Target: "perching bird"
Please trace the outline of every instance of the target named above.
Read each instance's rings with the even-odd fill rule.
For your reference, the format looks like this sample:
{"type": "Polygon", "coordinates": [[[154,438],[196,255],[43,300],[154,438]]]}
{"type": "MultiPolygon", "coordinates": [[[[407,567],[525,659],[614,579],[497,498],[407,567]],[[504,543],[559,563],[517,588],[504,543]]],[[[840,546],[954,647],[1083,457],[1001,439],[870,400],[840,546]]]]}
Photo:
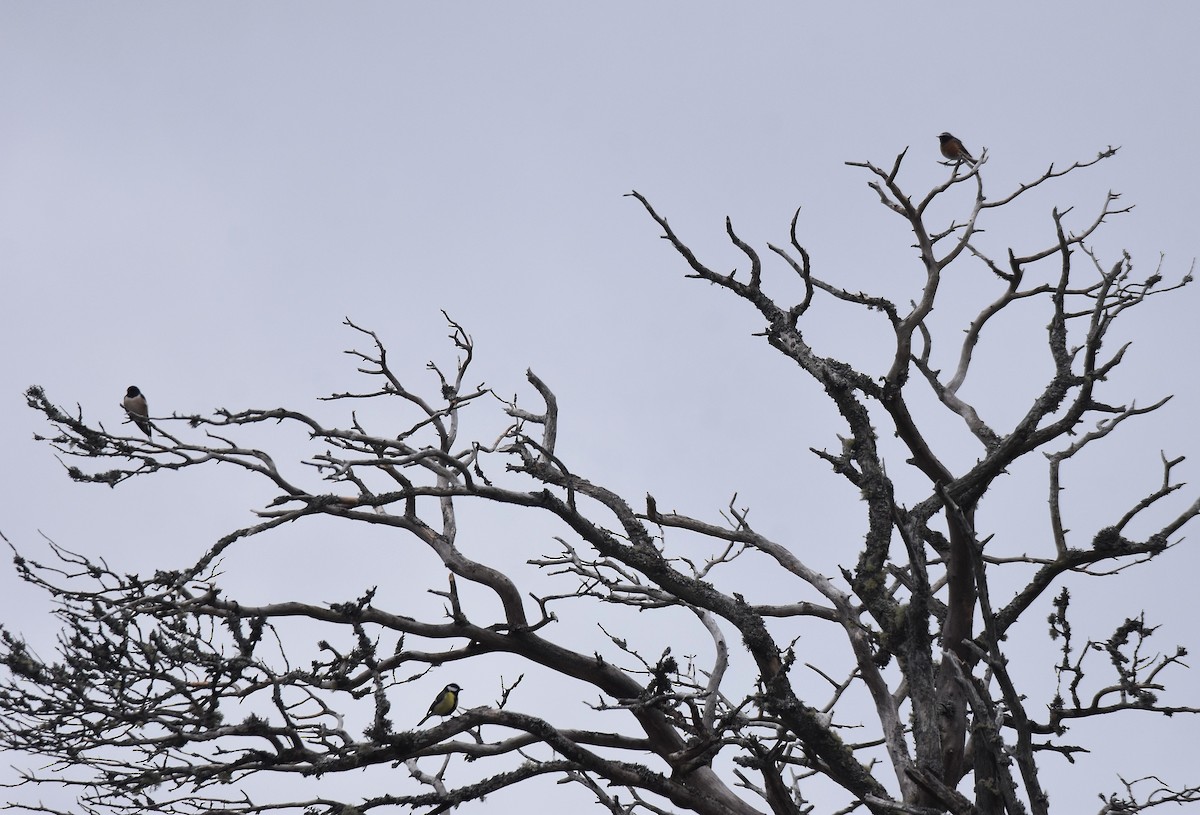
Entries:
{"type": "Polygon", "coordinates": [[[942,132],[939,136],[941,153],[946,159],[956,162],[965,162],[972,166],[977,162],[960,140],[948,132],[942,132]]]}
{"type": "Polygon", "coordinates": [[[148,407],[146,399],[137,386],[129,386],[125,396],[122,401],[122,405],[132,421],[149,437],[151,436],[151,424],[148,418],[148,407]]]}
{"type": "Polygon", "coordinates": [[[444,717],[449,715],[456,709],[459,693],[461,689],[457,684],[450,683],[437,696],[423,719],[417,724],[419,728],[426,720],[435,715],[444,717]]]}

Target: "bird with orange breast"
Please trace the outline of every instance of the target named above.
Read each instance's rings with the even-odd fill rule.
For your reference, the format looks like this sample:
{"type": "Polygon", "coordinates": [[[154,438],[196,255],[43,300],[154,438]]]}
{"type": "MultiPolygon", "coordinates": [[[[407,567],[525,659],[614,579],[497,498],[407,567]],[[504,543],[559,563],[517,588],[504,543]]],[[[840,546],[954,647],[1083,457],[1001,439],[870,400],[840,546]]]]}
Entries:
{"type": "Polygon", "coordinates": [[[941,154],[947,159],[954,162],[959,163],[965,162],[969,165],[974,165],[976,160],[959,139],[948,132],[942,132],[939,136],[941,154]]]}

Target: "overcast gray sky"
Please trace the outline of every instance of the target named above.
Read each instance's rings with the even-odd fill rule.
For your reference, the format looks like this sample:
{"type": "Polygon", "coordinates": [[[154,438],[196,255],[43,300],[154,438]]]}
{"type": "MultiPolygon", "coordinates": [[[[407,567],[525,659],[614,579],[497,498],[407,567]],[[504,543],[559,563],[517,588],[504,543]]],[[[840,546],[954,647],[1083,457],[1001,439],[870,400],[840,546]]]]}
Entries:
{"type": "MultiPolygon", "coordinates": [[[[346,316],[379,332],[418,384],[426,360],[452,361],[440,308],[465,325],[479,345],[478,378],[503,393],[524,392],[523,371],[530,366],[557,391],[564,416],[560,451],[593,479],[695,515],[714,517],[736,491],[765,531],[802,542],[817,566],[831,571],[860,540],[857,502],[806,450],[835,444],[838,427],[820,393],[751,334],[762,326],[747,308],[692,280],[626,191],[639,189],[718,268],[739,262],[722,238],[726,214],[748,241],[783,243],[794,208],[804,207],[799,227],[821,277],[907,301],[919,283],[910,239],[846,160],[890,161],[908,147],[903,183],[917,193],[944,179],[935,135],[951,129],[977,153],[987,147],[986,185],[997,196],[1045,170],[1120,144],[1119,156],[1029,200],[984,237],[998,247],[1051,241],[1050,207],[1076,206],[1082,224],[1112,188],[1138,208],[1108,225],[1095,242],[1111,263],[1126,248],[1147,272],[1164,252],[1167,278],[1181,277],[1197,253],[1197,46],[1200,12],[1194,4],[1068,3],[306,3],[0,4],[0,330],[6,354],[0,373],[0,408],[8,471],[0,530],[22,547],[38,548],[41,534],[134,571],[182,565],[272,497],[262,486],[216,472],[169,475],[112,489],[72,485],[50,450],[30,438],[44,429],[21,395],[30,383],[115,429],[125,386],[140,384],[156,414],[286,404],[334,419],[344,414],[314,397],[361,385],[344,350],[358,340],[340,321],[346,316]]],[[[1069,498],[1080,531],[1107,525],[1106,509],[1153,486],[1159,451],[1200,457],[1193,419],[1200,401],[1191,360],[1200,333],[1192,290],[1131,315],[1122,337],[1137,339],[1113,393],[1144,404],[1168,392],[1178,398],[1152,420],[1130,428],[1069,498]]],[[[1095,605],[1097,637],[1143,604],[1158,612],[1162,650],[1196,645],[1195,550],[1182,546],[1118,589],[1124,604],[1095,605]]],[[[300,530],[230,556],[230,585],[277,600],[313,574],[311,557],[329,557],[325,543],[300,530]]],[[[1194,781],[1195,724],[1121,720],[1140,741],[1123,768],[1194,781]]],[[[1015,552],[1045,546],[1045,493],[1016,485],[984,506],[1015,552]]],[[[1010,419],[1036,384],[1003,335],[984,338],[998,375],[971,384],[972,395],[1010,419]]],[[[363,533],[341,569],[321,569],[320,599],[342,600],[369,584],[390,553],[378,535],[363,533]]],[[[1127,740],[1048,782],[1057,801],[1092,807],[1127,740]]],[[[983,268],[961,263],[936,318],[962,324],[998,291],[983,268]]],[[[42,603],[0,572],[0,620],[44,637],[52,629],[42,603]]],[[[811,330],[826,352],[871,361],[872,332],[814,312],[811,330]]],[[[1174,689],[1200,694],[1196,675],[1176,675],[1174,689]]],[[[548,533],[527,543],[530,556],[551,550],[548,533]]],[[[1118,585],[1077,586],[1095,600],[1118,585]]],[[[949,459],[974,460],[966,441],[949,459]]]]}

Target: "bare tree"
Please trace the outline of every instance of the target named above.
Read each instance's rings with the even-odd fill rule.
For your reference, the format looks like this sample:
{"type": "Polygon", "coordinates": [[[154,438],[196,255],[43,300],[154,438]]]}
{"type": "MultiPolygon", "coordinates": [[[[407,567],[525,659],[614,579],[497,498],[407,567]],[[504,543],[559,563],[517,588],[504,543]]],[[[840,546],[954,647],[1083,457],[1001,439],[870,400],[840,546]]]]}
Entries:
{"type": "MultiPolygon", "coordinates": [[[[814,796],[840,795],[844,810],[884,814],[1050,812],[1039,769],[1076,760],[1071,724],[1086,717],[1200,713],[1162,700],[1163,683],[1186,653],[1151,651],[1152,626],[1137,608],[1116,632],[1076,634],[1065,577],[1122,571],[1164,554],[1200,507],[1171,508],[1181,458],[1162,457],[1161,480],[1096,529],[1070,534],[1060,504],[1063,463],[1161,405],[1109,404],[1102,392],[1127,347],[1104,348],[1120,315],[1191,281],[1166,286],[1159,271],[1139,280],[1128,255],[1102,262],[1088,240],[1110,218],[1126,211],[1111,193],[1088,223],[1072,228],[1068,210],[1052,212],[1055,240],[1031,248],[1020,235],[1004,258],[988,255],[976,237],[990,212],[1115,154],[1110,147],[1093,160],[1047,171],[1000,198],[985,198],[986,153],[917,200],[899,185],[904,153],[888,167],[858,162],[885,208],[904,220],[917,248],[909,306],[818,278],[792,218],[789,245],[755,249],[725,224],[748,269],[720,273],[704,262],[640,193],[631,193],[696,277],[758,311],[766,341],[831,401],[844,427],[839,448],[811,450],[861,495],[865,536],[836,578],[818,573],[790,546],[755,529],[737,502],[684,514],[607,489],[557,444],[559,409],[550,385],[528,372],[536,408],[501,399],[470,379],[474,345],[466,330],[450,320],[456,366],[429,365],[437,385],[428,396],[410,387],[376,334],[347,321],[363,342],[353,353],[370,385],[326,398],[339,402],[403,404],[410,418],[375,427],[355,413],[339,428],[288,408],[152,418],[155,436],[113,433],[57,406],[36,386],[26,396],[55,429],[46,439],[59,454],[82,462],[68,470],[75,481],[118,486],[130,478],[218,463],[242,469],[279,491],[255,525],[229,532],[190,566],[146,576],[124,574],[58,545],[46,565],[16,555],[20,575],[52,596],[63,625],[56,658],[44,660],[13,633],[3,633],[2,744],[49,762],[22,775],[26,784],[55,782],[75,789],[84,812],[359,813],[413,809],[434,813],[543,776],[570,783],[610,813],[806,813],[814,796]],[[421,619],[374,605],[374,589],[338,604],[241,603],[218,586],[217,565],[227,550],[269,530],[321,516],[343,524],[377,524],[430,549],[448,571],[443,618],[421,619]],[[396,689],[438,666],[457,666],[458,677],[495,654],[557,677],[564,695],[589,703],[595,728],[574,728],[527,704],[519,678],[497,682],[495,704],[462,707],[436,724],[413,729],[392,719],[396,689]],[[1050,315],[1044,344],[1053,368],[1013,425],[997,426],[963,392],[983,330],[999,315],[1034,308],[1050,315]],[[995,550],[975,511],[1001,475],[1022,458],[1045,456],[1049,522],[1045,536],[1020,552],[995,550]],[[517,554],[545,575],[546,585],[522,585],[498,552],[460,540],[458,520],[466,500],[548,516],[560,526],[554,555],[539,554],[544,540],[517,554]],[[885,322],[894,338],[883,370],[861,370],[805,339],[808,313],[835,300],[885,322]],[[1059,650],[1059,692],[1048,700],[1021,690],[1008,637],[1019,619],[1047,616],[1059,650]],[[993,287],[992,301],[941,337],[929,319],[950,264],[971,270],[993,287]],[[711,647],[712,658],[648,652],[621,620],[683,612],[711,647]],[[723,575],[745,558],[759,558],[795,587],[796,602],[782,606],[721,587],[723,575]],[[403,766],[409,775],[344,800],[312,787],[261,782],[403,766]],[[300,478],[245,439],[281,424],[302,427],[313,442],[300,478]],[[555,632],[569,619],[588,620],[603,603],[607,651],[576,649],[555,632]],[[973,202],[964,216],[944,226],[930,223],[929,206],[954,190],[973,202]],[[902,502],[879,440],[893,435],[903,447],[909,502],[902,502]],[[956,472],[943,458],[951,430],[973,438],[975,463],[956,472]],[[842,653],[801,657],[790,636],[837,637],[842,653]],[[505,418],[491,438],[468,435],[464,422],[497,413],[505,418]],[[932,394],[945,410],[910,410],[912,393],[932,394]],[[800,675],[820,676],[829,690],[819,698],[800,688],[800,675]],[[309,665],[289,656],[311,645],[314,629],[323,632],[309,665]],[[494,602],[469,602],[459,590],[464,581],[494,602]],[[570,592],[549,589],[551,577],[572,579],[570,592]],[[734,657],[754,667],[747,676],[729,669],[734,657]]],[[[1200,800],[1200,789],[1143,778],[1098,793],[1104,814],[1200,800]]]]}

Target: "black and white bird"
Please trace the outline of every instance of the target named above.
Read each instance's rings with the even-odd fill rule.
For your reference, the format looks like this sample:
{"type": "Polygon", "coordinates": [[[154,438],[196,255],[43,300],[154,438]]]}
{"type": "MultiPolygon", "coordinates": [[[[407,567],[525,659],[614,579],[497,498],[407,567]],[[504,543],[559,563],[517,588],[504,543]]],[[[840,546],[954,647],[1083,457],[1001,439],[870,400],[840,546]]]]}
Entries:
{"type": "Polygon", "coordinates": [[[431,717],[435,715],[444,717],[450,715],[455,709],[457,705],[460,686],[454,683],[450,683],[441,691],[430,706],[428,711],[424,718],[418,723],[418,727],[431,717]]]}
{"type": "Polygon", "coordinates": [[[145,397],[137,386],[129,386],[123,399],[122,404],[131,421],[149,437],[151,436],[151,423],[148,417],[148,405],[145,397]]]}
{"type": "Polygon", "coordinates": [[[972,166],[977,162],[960,140],[948,132],[942,132],[939,136],[941,154],[947,159],[956,163],[965,162],[972,166]]]}

